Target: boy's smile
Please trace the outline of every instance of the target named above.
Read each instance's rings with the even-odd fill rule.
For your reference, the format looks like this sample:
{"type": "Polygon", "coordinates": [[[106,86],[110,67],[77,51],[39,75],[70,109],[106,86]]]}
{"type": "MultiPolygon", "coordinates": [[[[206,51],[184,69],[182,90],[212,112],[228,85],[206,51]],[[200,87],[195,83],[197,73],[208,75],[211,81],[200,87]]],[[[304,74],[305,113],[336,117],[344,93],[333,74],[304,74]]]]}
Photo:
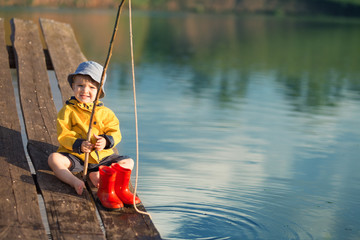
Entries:
{"type": "Polygon", "coordinates": [[[76,99],[80,102],[85,103],[89,103],[94,102],[99,84],[97,82],[93,81],[91,77],[87,75],[77,75],[73,78],[73,82],[72,86],[74,93],[76,99]]]}

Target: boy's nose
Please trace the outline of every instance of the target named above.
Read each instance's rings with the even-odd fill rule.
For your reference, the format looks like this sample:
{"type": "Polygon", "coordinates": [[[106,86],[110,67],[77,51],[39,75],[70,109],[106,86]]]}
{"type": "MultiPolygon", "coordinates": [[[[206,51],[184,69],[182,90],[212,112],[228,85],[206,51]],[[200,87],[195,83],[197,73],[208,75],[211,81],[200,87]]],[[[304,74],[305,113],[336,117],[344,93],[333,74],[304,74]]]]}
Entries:
{"type": "Polygon", "coordinates": [[[86,93],[89,92],[89,87],[85,87],[81,90],[86,93]]]}

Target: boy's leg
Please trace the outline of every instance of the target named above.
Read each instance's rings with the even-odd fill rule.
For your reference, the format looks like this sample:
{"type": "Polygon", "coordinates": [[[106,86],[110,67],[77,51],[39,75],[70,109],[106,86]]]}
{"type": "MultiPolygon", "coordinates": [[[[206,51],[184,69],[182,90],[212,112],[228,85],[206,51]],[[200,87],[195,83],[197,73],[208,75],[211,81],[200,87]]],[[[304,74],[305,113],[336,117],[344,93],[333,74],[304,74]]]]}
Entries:
{"type": "Polygon", "coordinates": [[[99,188],[100,175],[99,171],[95,171],[93,172],[89,172],[89,178],[94,186],[97,188],[99,188]]]}
{"type": "Polygon", "coordinates": [[[77,194],[81,195],[85,186],[84,182],[72,174],[69,170],[71,166],[71,161],[65,156],[59,153],[55,152],[50,155],[48,159],[48,163],[57,178],[73,187],[76,190],[77,194]]]}
{"type": "MultiPolygon", "coordinates": [[[[134,161],[130,158],[125,158],[127,159],[123,159],[117,162],[119,164],[124,168],[132,170],[134,166],[134,161]]],[[[89,177],[94,186],[98,188],[99,186],[99,182],[100,176],[99,171],[92,171],[94,172],[89,172],[89,177]]]]}
{"type": "Polygon", "coordinates": [[[122,166],[124,168],[132,170],[134,166],[134,162],[133,159],[129,158],[125,158],[127,159],[124,159],[118,162],[118,164],[122,166]]]}

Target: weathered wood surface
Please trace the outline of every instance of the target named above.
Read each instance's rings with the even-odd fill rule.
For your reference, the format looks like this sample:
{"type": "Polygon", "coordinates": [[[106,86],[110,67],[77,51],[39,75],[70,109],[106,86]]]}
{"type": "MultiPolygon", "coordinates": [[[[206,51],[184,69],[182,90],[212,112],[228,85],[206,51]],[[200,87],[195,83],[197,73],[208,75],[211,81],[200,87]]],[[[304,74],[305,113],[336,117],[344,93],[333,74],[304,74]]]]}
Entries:
{"type": "Polygon", "coordinates": [[[56,151],[58,144],[56,130],[56,111],[52,96],[44,58],[43,49],[37,26],[31,21],[25,21],[18,19],[11,19],[12,35],[12,41],[15,52],[16,66],[18,75],[20,99],[28,138],[28,151],[36,170],[38,183],[45,203],[51,234],[53,239],[105,239],[96,216],[95,209],[91,196],[86,191],[82,196],[78,196],[72,188],[58,180],[50,170],[47,163],[47,159],[50,153],[56,151]]]}
{"type": "MultiPolygon", "coordinates": [[[[12,46],[7,46],[7,50],[9,57],[9,62],[10,68],[11,68],[15,69],[16,67],[15,59],[14,50],[12,46]]],[[[50,57],[48,49],[43,49],[46,63],[47,70],[54,70],[50,57]]]]}
{"type": "MultiPolygon", "coordinates": [[[[96,196],[97,190],[89,181],[89,187],[91,190],[93,195],[105,229],[107,239],[158,239],[162,239],[159,233],[155,227],[149,216],[137,213],[135,209],[131,206],[126,206],[121,210],[112,212],[103,209],[96,196]]],[[[146,210],[142,203],[137,208],[142,211],[146,212],[146,210]]],[[[130,189],[133,193],[133,188],[130,182],[130,189]]]]}
{"type": "MultiPolygon", "coordinates": [[[[74,36],[72,29],[68,24],[56,22],[52,20],[41,19],[40,21],[46,44],[50,53],[51,60],[54,66],[55,72],[60,71],[61,74],[56,73],[57,77],[62,76],[61,79],[58,79],[61,90],[63,101],[67,100],[72,94],[72,90],[69,86],[67,79],[67,75],[75,70],[78,64],[87,59],[81,54],[79,54],[80,50],[74,36]],[[59,61],[60,58],[62,63],[54,63],[59,61]],[[69,48],[68,45],[74,46],[69,48]]],[[[130,207],[118,212],[111,212],[103,210],[101,206],[98,203],[97,206],[101,216],[105,230],[107,239],[160,239],[160,235],[152,222],[148,216],[137,213],[134,208],[130,207]]],[[[92,188],[93,199],[97,199],[96,193],[98,189],[92,188]]],[[[145,211],[143,204],[138,208],[145,211]]]]}
{"type": "Polygon", "coordinates": [[[63,104],[72,96],[72,91],[67,80],[68,74],[74,72],[79,64],[84,61],[87,61],[81,50],[75,38],[75,36],[71,27],[69,24],[62,23],[47,19],[40,19],[41,28],[46,42],[58,82],[59,88],[62,96],[63,104]]]}
{"type": "Polygon", "coordinates": [[[20,124],[16,107],[16,103],[9,65],[7,49],[5,44],[4,27],[4,21],[0,18],[0,114],[0,167],[1,171],[0,176],[0,239],[48,239],[43,225],[39,208],[37,194],[35,184],[28,165],[22,143],[20,124]]]}
{"type": "MultiPolygon", "coordinates": [[[[105,211],[98,203],[94,203],[97,189],[93,188],[89,191],[84,191],[83,196],[78,196],[73,188],[63,183],[54,176],[47,163],[47,159],[50,153],[55,151],[58,145],[56,133],[56,111],[48,78],[47,69],[54,69],[62,96],[63,102],[72,95],[72,91],[67,82],[68,73],[73,72],[79,63],[86,60],[77,43],[71,27],[66,24],[44,19],[39,20],[48,50],[43,49],[37,26],[31,21],[11,19],[12,34],[11,38],[13,46],[5,46],[5,42],[1,39],[0,58],[0,86],[1,100],[0,113],[7,116],[0,119],[0,167],[7,170],[4,174],[0,174],[0,179],[5,183],[4,188],[0,187],[0,194],[6,198],[1,198],[0,238],[11,236],[7,239],[13,239],[15,235],[25,239],[42,239],[46,236],[39,211],[35,186],[27,164],[21,140],[19,120],[17,116],[9,66],[16,67],[18,78],[20,100],[28,141],[27,149],[36,171],[36,182],[38,189],[43,196],[52,239],[161,239],[159,234],[149,217],[138,213],[132,207],[116,212],[105,211]],[[102,222],[101,224],[96,215],[96,209],[100,214],[102,222]],[[101,228],[103,223],[105,234],[101,228]],[[19,207],[20,203],[24,208],[19,207]]],[[[140,205],[139,209],[145,211],[144,205],[140,205]]],[[[3,40],[4,31],[0,28],[3,40]]]]}

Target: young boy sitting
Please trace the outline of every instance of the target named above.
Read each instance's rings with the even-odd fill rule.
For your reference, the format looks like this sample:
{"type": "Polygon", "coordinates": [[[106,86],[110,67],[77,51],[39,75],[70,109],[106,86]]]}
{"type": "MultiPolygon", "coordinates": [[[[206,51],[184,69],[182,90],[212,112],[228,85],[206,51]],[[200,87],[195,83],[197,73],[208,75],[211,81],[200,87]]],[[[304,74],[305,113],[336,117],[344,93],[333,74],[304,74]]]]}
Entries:
{"type": "MultiPolygon", "coordinates": [[[[99,101],[93,119],[92,136],[90,141],[86,141],[90,118],[101,78],[103,67],[99,64],[92,61],[88,61],[80,64],[74,73],[70,74],[68,78],[69,83],[75,95],[70,98],[59,112],[57,118],[57,126],[58,140],[60,145],[57,152],[51,154],[48,159],[48,163],[57,178],[73,187],[78,194],[81,195],[85,186],[84,182],[73,174],[74,173],[83,171],[85,157],[85,153],[89,153],[89,163],[88,167],[89,177],[94,186],[98,187],[98,197],[104,207],[111,209],[117,209],[123,206],[122,201],[126,204],[133,204],[133,196],[128,189],[129,180],[134,163],[132,159],[126,156],[120,156],[114,153],[113,149],[121,140],[121,135],[119,127],[119,121],[113,112],[99,101]]],[[[100,98],[104,97],[105,93],[103,87],[100,94],[100,98]]],[[[140,200],[136,197],[135,202],[140,204],[140,200]]]]}

